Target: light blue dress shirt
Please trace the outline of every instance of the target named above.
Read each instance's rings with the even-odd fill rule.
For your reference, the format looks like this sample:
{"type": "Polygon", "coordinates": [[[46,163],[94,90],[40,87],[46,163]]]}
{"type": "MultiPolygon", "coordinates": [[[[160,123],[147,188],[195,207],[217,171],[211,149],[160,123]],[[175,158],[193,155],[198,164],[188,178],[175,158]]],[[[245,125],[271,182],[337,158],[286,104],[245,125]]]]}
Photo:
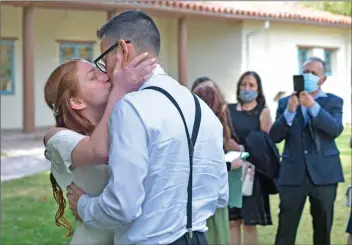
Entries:
{"type": "MultiPolygon", "coordinates": [[[[113,230],[115,234],[115,244],[167,244],[173,242],[187,232],[186,227],[186,212],[187,188],[189,173],[189,158],[186,134],[180,115],[175,107],[163,94],[150,90],[144,90],[128,94],[116,104],[110,120],[110,143],[109,170],[110,178],[107,186],[99,197],[84,195],[78,200],[78,212],[83,221],[90,226],[113,230]]],[[[195,147],[194,158],[193,183],[193,201],[192,205],[193,215],[193,230],[206,232],[206,220],[214,214],[216,208],[226,207],[228,202],[228,175],[226,165],[224,161],[223,140],[223,129],[220,122],[208,106],[200,99],[202,115],[199,133],[195,147]]],[[[169,92],[179,104],[184,114],[189,130],[192,131],[195,115],[194,99],[189,90],[170,77],[158,66],[155,70],[152,77],[141,87],[158,86],[169,92]]]]}
{"type": "MultiPolygon", "coordinates": [[[[307,123],[308,117],[308,113],[314,118],[317,116],[320,110],[320,106],[316,101],[311,108],[306,108],[305,106],[301,105],[301,109],[304,119],[305,123],[307,123]]],[[[284,112],[284,116],[286,121],[289,126],[292,126],[293,121],[297,113],[296,111],[294,112],[290,112],[287,107],[284,112]]],[[[320,91],[315,95],[314,99],[316,100],[318,98],[323,97],[327,97],[327,96],[322,90],[318,90],[320,91]]]]}

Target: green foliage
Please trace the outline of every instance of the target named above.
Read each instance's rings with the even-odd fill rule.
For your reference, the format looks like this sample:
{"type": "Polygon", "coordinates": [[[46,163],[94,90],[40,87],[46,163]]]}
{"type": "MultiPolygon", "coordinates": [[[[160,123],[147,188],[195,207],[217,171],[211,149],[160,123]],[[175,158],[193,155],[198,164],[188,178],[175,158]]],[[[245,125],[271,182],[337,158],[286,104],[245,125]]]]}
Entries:
{"type": "Polygon", "coordinates": [[[326,1],[312,2],[308,1],[300,4],[304,5],[302,6],[309,7],[315,9],[329,12],[335,14],[343,15],[348,16],[352,16],[352,1],[326,1]]]}

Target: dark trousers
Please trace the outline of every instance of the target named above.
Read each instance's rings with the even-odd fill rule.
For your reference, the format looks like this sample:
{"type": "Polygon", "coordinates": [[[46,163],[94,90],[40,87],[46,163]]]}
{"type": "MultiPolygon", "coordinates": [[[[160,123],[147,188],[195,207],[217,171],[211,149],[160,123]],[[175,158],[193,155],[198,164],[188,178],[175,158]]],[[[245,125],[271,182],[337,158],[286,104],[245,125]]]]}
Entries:
{"type": "Polygon", "coordinates": [[[208,242],[205,233],[196,231],[194,231],[193,234],[192,239],[189,238],[189,234],[188,232],[178,239],[169,245],[208,245],[208,242]]]}
{"type": "Polygon", "coordinates": [[[352,234],[352,207],[350,210],[350,215],[348,223],[346,230],[346,232],[352,234]]]}
{"type": "Polygon", "coordinates": [[[310,211],[313,221],[313,231],[314,229],[313,239],[314,245],[330,245],[330,236],[333,220],[334,203],[336,198],[337,184],[319,186],[312,184],[310,177],[308,175],[301,186],[280,186],[279,191],[280,201],[279,224],[275,242],[275,245],[294,245],[298,226],[307,197],[308,197],[311,205],[310,211]]]}

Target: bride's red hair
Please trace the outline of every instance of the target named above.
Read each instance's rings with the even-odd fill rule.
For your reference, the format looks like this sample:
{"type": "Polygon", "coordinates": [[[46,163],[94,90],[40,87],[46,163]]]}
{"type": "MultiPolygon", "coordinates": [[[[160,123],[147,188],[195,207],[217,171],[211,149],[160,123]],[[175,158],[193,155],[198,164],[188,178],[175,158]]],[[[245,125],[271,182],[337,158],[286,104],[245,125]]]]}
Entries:
{"type": "MultiPolygon", "coordinates": [[[[89,135],[94,131],[94,126],[85,118],[76,111],[70,106],[70,98],[76,96],[79,90],[77,72],[79,59],[74,59],[66,62],[57,67],[50,75],[44,87],[44,96],[47,104],[53,112],[56,123],[56,127],[61,127],[69,129],[81,134],[89,135]]],[[[59,206],[55,216],[56,225],[60,227],[65,227],[69,232],[66,236],[72,236],[73,232],[73,228],[69,221],[65,218],[64,214],[66,206],[66,200],[63,191],[58,184],[51,172],[50,174],[50,180],[53,191],[53,196],[59,206]]]]}

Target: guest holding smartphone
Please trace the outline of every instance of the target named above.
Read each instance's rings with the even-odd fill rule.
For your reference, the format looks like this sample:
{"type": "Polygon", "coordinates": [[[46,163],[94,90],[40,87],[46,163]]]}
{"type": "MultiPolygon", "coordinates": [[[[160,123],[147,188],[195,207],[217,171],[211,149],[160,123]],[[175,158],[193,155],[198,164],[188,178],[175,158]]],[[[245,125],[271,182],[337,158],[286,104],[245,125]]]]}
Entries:
{"type": "Polygon", "coordinates": [[[275,245],[295,245],[297,231],[306,200],[309,199],[314,233],[313,240],[313,245],[331,245],[331,229],[333,224],[334,208],[338,184],[344,180],[340,156],[335,140],[343,131],[342,113],[343,109],[343,99],[330,93],[325,93],[321,88],[326,80],[326,66],[324,61],[317,57],[311,57],[303,63],[304,91],[294,94],[279,100],[276,119],[271,129],[270,136],[276,144],[285,141],[278,181],[279,187],[280,205],[279,222],[275,245]]]}

